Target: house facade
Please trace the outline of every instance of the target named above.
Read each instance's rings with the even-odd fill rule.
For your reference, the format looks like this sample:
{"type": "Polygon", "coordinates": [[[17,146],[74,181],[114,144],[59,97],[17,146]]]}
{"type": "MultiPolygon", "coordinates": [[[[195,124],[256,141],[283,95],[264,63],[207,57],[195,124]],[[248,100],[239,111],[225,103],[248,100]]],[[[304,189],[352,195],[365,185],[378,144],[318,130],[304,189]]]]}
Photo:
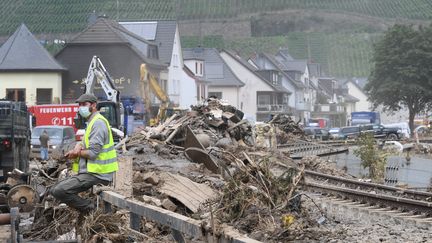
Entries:
{"type": "MultiPolygon", "coordinates": [[[[345,84],[347,86],[349,94],[354,97],[360,100],[355,104],[355,111],[372,111],[373,105],[368,100],[367,94],[364,92],[364,88],[367,82],[367,78],[354,78],[346,81],[345,84]]],[[[409,113],[408,109],[404,108],[398,111],[393,112],[389,111],[384,111],[383,107],[379,106],[374,110],[380,112],[381,123],[386,124],[397,123],[408,122],[409,118],[409,113]]],[[[422,120],[421,118],[418,120],[422,120]]]]}
{"type": "Polygon", "coordinates": [[[196,104],[201,101],[202,97],[198,94],[197,90],[202,88],[203,83],[190,76],[187,70],[184,69],[184,66],[182,50],[178,25],[176,21],[162,20],[157,21],[145,21],[123,22],[118,22],[125,28],[135,34],[158,46],[158,52],[160,61],[169,67],[161,72],[160,81],[159,81],[162,88],[166,91],[171,103],[184,109],[196,104]]]}
{"type": "MultiPolygon", "coordinates": [[[[203,85],[208,83],[207,93],[205,98],[214,96],[227,101],[232,105],[239,109],[246,104],[241,104],[240,95],[240,88],[244,86],[244,84],[235,74],[231,68],[227,65],[217,49],[213,48],[202,48],[183,48],[183,56],[185,65],[194,75],[198,79],[202,80],[203,85]]],[[[196,89],[200,91],[200,88],[196,89]]]]}
{"type": "Polygon", "coordinates": [[[62,74],[66,69],[55,60],[35,38],[23,23],[15,32],[0,48],[0,98],[5,98],[9,100],[20,101],[24,102],[28,105],[58,103],[62,103],[62,74]]]}
{"type": "Polygon", "coordinates": [[[289,114],[292,112],[288,106],[288,98],[291,93],[281,86],[273,85],[270,81],[259,74],[258,70],[238,55],[232,52],[223,49],[220,54],[221,56],[234,73],[244,84],[240,89],[239,97],[240,103],[239,107],[245,114],[245,118],[246,118],[252,121],[267,121],[271,115],[278,114],[289,114]]]}
{"type": "Polygon", "coordinates": [[[265,53],[260,53],[254,58],[249,61],[254,63],[257,68],[259,73],[270,80],[274,84],[283,87],[291,93],[288,98],[288,104],[290,108],[293,112],[292,113],[297,119],[301,119],[305,123],[310,117],[311,106],[309,101],[306,101],[305,92],[307,91],[306,86],[301,80],[300,78],[296,80],[297,79],[292,78],[293,74],[287,71],[285,65],[277,60],[273,55],[265,53]]]}
{"type": "Polygon", "coordinates": [[[373,108],[371,104],[368,100],[368,98],[365,92],[363,91],[364,85],[355,80],[348,80],[345,84],[347,87],[348,92],[351,96],[355,97],[359,100],[355,105],[354,111],[369,111],[373,108]]]}
{"type": "MultiPolygon", "coordinates": [[[[121,95],[120,98],[142,99],[140,75],[140,65],[144,63],[146,64],[151,74],[158,79],[163,79],[167,66],[159,61],[158,46],[129,31],[114,21],[104,18],[98,18],[95,23],[90,26],[76,36],[69,42],[65,46],[56,56],[57,60],[69,70],[63,74],[62,90],[64,103],[74,102],[84,91],[84,82],[86,78],[90,62],[94,55],[98,56],[109,73],[121,95]]],[[[105,95],[100,85],[96,82],[95,87],[95,95],[104,99],[105,95]]]]}

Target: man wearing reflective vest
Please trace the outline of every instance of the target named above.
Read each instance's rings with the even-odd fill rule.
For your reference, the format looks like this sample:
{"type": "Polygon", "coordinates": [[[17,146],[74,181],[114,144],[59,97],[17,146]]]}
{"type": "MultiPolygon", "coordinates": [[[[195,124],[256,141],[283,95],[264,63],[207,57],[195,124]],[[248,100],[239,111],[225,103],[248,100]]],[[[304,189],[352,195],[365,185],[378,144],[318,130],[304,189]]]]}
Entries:
{"type": "Polygon", "coordinates": [[[93,202],[89,199],[81,198],[78,193],[85,191],[95,185],[99,184],[108,185],[113,179],[114,172],[118,170],[117,156],[114,146],[113,138],[109,123],[97,110],[96,106],[97,102],[97,98],[93,95],[89,94],[82,94],[76,102],[79,103],[79,114],[87,120],[87,127],[82,142],[77,144],[74,149],[65,154],[66,157],[74,161],[72,165],[72,170],[78,174],[61,181],[51,188],[51,194],[58,200],[73,208],[85,213],[91,212],[94,208],[93,202]]]}

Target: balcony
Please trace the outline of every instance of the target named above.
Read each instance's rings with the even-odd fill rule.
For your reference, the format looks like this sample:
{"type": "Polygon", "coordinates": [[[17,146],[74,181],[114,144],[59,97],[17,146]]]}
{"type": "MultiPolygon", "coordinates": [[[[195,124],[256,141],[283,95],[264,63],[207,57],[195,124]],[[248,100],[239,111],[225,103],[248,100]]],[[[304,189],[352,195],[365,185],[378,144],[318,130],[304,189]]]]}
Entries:
{"type": "Polygon", "coordinates": [[[334,114],[341,113],[345,113],[345,106],[338,104],[316,104],[314,107],[314,112],[319,113],[334,114]]]}
{"type": "Polygon", "coordinates": [[[291,112],[292,110],[288,105],[278,104],[266,104],[262,105],[257,105],[257,112],[265,113],[267,112],[284,113],[291,112]]]}
{"type": "Polygon", "coordinates": [[[312,107],[310,102],[296,102],[296,110],[303,111],[311,111],[311,109],[312,107]]]}

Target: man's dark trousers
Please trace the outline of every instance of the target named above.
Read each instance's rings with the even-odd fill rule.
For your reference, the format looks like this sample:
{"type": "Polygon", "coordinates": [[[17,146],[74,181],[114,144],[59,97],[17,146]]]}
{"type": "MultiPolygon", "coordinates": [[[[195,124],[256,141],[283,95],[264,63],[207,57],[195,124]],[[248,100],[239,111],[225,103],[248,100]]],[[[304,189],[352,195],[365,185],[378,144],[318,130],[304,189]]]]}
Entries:
{"type": "Polygon", "coordinates": [[[102,184],[106,186],[111,182],[104,180],[98,178],[93,175],[87,173],[83,173],[65,179],[54,186],[50,191],[53,196],[58,200],[65,203],[69,206],[78,210],[82,212],[88,212],[94,209],[93,200],[81,198],[78,193],[85,191],[89,189],[94,185],[102,184]]]}

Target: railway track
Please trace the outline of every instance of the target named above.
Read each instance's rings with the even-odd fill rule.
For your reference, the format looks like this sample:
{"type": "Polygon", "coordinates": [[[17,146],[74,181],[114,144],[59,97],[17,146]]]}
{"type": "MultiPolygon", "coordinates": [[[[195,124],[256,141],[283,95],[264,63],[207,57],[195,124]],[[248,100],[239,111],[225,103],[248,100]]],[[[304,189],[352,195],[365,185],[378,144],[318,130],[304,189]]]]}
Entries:
{"type": "Polygon", "coordinates": [[[412,215],[417,215],[426,218],[432,218],[432,193],[412,190],[407,190],[400,188],[373,183],[363,182],[360,181],[333,176],[311,171],[305,171],[305,179],[302,185],[304,190],[322,194],[329,196],[341,198],[350,201],[372,206],[376,208],[381,208],[387,210],[394,210],[399,213],[403,212],[412,215]]]}
{"type": "Polygon", "coordinates": [[[289,152],[291,158],[296,159],[300,159],[306,156],[313,156],[311,155],[320,156],[324,156],[341,153],[347,152],[348,150],[347,146],[341,144],[344,143],[334,143],[338,145],[336,145],[319,142],[313,141],[307,141],[298,139],[286,144],[282,144],[278,145],[278,149],[282,151],[289,152]]]}

